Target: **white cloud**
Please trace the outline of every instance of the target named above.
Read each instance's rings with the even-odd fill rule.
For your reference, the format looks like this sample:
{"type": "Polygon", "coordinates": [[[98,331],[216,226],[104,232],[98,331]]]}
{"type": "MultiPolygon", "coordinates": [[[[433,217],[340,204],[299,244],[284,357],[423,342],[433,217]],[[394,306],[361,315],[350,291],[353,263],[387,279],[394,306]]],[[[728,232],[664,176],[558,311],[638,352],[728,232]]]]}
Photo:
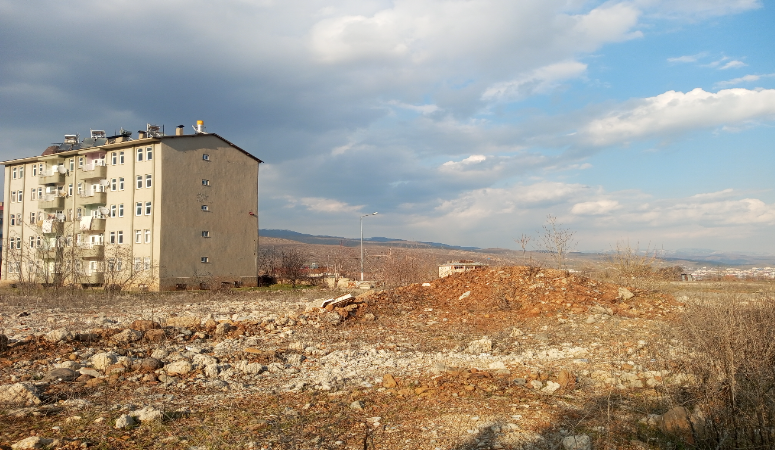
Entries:
{"type": "Polygon", "coordinates": [[[632,102],[586,124],[579,130],[579,134],[590,144],[602,146],[625,143],[634,139],[642,139],[668,135],[698,129],[763,119],[772,119],[775,115],[775,90],[763,90],[729,89],[711,93],[698,88],[686,93],[670,91],[654,97],[632,102]]]}
{"type": "Polygon", "coordinates": [[[394,106],[423,114],[430,114],[436,112],[441,110],[436,104],[413,105],[409,104],[397,101],[398,100],[392,100],[386,103],[390,104],[388,105],[394,106]]]}
{"type": "Polygon", "coordinates": [[[718,69],[720,70],[724,70],[732,68],[738,68],[747,66],[747,64],[746,64],[741,61],[737,60],[734,60],[727,63],[723,66],[718,69]]]}
{"type": "Polygon", "coordinates": [[[349,205],[348,203],[333,199],[318,197],[306,197],[298,198],[289,196],[285,196],[287,203],[287,207],[292,208],[292,207],[301,206],[310,211],[321,213],[359,213],[364,207],[364,205],[349,205]]]}
{"type": "Polygon", "coordinates": [[[486,89],[482,95],[482,100],[513,100],[523,98],[532,95],[545,93],[555,88],[562,82],[583,75],[587,69],[587,65],[576,61],[566,61],[542,67],[520,76],[510,81],[497,83],[486,89]]]}
{"type": "Polygon", "coordinates": [[[751,74],[729,80],[717,82],[715,86],[722,87],[733,86],[738,84],[754,82],[759,80],[763,78],[774,77],[775,73],[770,74],[758,75],[751,74]]]}
{"type": "Polygon", "coordinates": [[[620,206],[619,201],[612,200],[599,200],[595,201],[592,201],[577,203],[571,208],[571,213],[579,215],[600,215],[607,214],[622,207],[620,206]]]}
{"type": "Polygon", "coordinates": [[[707,52],[702,52],[697,54],[691,55],[684,55],[684,56],[668,58],[667,61],[674,63],[686,63],[697,62],[701,58],[707,55],[707,52]]]}
{"type": "Polygon", "coordinates": [[[483,155],[472,155],[458,162],[453,161],[449,161],[442,164],[441,169],[454,170],[463,168],[467,166],[484,162],[487,158],[483,155]]]}

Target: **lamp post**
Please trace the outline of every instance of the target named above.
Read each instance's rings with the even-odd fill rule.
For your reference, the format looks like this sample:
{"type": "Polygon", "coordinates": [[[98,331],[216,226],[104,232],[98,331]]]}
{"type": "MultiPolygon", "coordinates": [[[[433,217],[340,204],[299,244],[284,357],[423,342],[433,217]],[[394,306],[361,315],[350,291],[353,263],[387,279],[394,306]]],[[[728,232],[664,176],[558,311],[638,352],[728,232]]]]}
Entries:
{"type": "Polygon", "coordinates": [[[363,218],[370,216],[377,215],[379,213],[377,212],[360,216],[360,230],[361,234],[360,241],[360,250],[361,256],[360,254],[361,272],[361,282],[365,281],[364,280],[364,267],[363,263],[364,259],[363,246],[363,218]]]}

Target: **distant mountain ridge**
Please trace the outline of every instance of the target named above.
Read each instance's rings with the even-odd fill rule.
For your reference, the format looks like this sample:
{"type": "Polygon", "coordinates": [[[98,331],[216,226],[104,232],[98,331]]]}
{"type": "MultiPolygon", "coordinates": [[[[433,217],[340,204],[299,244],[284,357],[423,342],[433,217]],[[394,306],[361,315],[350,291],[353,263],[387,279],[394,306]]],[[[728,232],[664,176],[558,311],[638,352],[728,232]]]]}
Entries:
{"type": "MultiPolygon", "coordinates": [[[[360,238],[350,238],[322,235],[313,235],[301,233],[290,230],[268,229],[260,229],[259,234],[263,237],[270,237],[286,239],[311,244],[334,245],[342,245],[350,247],[357,246],[360,242],[360,238]]],[[[413,241],[409,241],[401,239],[384,237],[373,237],[369,238],[364,238],[364,241],[374,245],[387,245],[395,247],[422,248],[434,248],[473,251],[482,250],[477,247],[468,247],[456,246],[433,242],[413,241]]]]}

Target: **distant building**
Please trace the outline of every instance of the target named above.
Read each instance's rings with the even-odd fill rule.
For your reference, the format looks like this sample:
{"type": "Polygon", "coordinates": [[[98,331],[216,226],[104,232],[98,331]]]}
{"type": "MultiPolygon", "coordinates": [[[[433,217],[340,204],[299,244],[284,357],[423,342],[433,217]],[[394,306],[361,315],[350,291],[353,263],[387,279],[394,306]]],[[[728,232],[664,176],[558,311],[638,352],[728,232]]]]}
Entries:
{"type": "Polygon", "coordinates": [[[114,273],[131,274],[156,270],[152,284],[140,286],[152,289],[192,288],[211,282],[226,283],[256,283],[258,166],[262,161],[218,135],[204,132],[203,124],[198,122],[195,134],[185,134],[181,125],[172,136],[165,135],[159,126],[150,125],[134,140],[128,131],[112,137],[93,129],[90,137],[82,140],[76,135],[66,135],[63,143],[50,146],[41,155],[1,162],[5,167],[2,262],[2,278],[9,281],[20,280],[48,283],[69,279],[63,282],[97,286],[110,284],[114,273]]]}
{"type": "Polygon", "coordinates": [[[474,270],[480,268],[487,267],[488,265],[483,263],[472,261],[474,260],[460,260],[458,261],[451,261],[439,266],[439,277],[442,278],[450,275],[456,273],[462,273],[474,270]]]}

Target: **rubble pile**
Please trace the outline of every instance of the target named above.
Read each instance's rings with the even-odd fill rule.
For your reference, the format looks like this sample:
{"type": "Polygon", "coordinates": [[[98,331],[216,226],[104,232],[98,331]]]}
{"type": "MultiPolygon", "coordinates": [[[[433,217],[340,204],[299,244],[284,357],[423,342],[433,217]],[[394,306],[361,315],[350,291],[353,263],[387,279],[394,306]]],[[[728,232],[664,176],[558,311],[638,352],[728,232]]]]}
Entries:
{"type": "Polygon", "coordinates": [[[399,305],[403,308],[429,308],[450,312],[457,311],[474,315],[510,312],[523,317],[551,317],[561,314],[579,314],[596,313],[629,317],[648,317],[667,316],[681,304],[668,295],[632,290],[570,273],[566,271],[525,267],[499,267],[501,268],[480,269],[435,280],[431,283],[415,284],[393,290],[367,294],[360,299],[379,309],[388,310],[399,305]]]}

